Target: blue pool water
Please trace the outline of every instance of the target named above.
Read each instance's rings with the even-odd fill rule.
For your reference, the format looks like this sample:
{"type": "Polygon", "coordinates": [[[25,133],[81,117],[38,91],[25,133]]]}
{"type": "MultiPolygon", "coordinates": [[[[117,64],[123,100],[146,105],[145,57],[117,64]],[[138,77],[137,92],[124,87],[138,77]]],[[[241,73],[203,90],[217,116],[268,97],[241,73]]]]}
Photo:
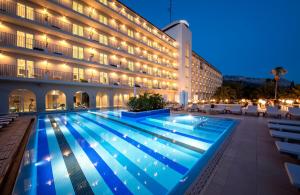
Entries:
{"type": "Polygon", "coordinates": [[[160,194],[183,193],[200,172],[214,153],[236,124],[235,120],[208,117],[185,115],[157,115],[136,119],[131,119],[121,116],[120,110],[106,110],[102,111],[96,111],[53,114],[39,116],[36,131],[32,133],[24,155],[20,171],[14,189],[14,194],[141,194],[160,194]]]}

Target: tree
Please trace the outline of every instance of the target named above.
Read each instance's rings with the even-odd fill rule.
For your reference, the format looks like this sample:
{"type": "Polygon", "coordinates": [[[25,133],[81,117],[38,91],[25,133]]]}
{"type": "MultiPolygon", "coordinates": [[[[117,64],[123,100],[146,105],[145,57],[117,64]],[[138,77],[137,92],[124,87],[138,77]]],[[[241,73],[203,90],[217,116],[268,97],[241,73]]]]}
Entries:
{"type": "Polygon", "coordinates": [[[282,67],[278,66],[280,67],[276,67],[270,72],[274,75],[275,83],[275,98],[277,101],[278,86],[278,82],[281,76],[286,74],[287,72],[287,70],[282,67]]]}

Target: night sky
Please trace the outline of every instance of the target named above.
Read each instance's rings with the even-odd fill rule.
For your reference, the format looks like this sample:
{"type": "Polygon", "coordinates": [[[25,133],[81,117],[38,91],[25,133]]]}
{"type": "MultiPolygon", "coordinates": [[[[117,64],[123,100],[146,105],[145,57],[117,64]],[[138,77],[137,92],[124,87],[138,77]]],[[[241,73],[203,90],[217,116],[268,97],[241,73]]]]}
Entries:
{"type": "MultiPolygon", "coordinates": [[[[288,74],[284,77],[300,84],[300,0],[173,0],[173,9],[172,20],[184,19],[188,21],[193,35],[193,50],[215,66],[225,75],[238,75],[264,78],[273,76],[269,73],[274,66],[282,66],[288,70],[288,74]]],[[[169,0],[120,0],[126,5],[160,28],[166,26],[169,22],[169,0]]]]}

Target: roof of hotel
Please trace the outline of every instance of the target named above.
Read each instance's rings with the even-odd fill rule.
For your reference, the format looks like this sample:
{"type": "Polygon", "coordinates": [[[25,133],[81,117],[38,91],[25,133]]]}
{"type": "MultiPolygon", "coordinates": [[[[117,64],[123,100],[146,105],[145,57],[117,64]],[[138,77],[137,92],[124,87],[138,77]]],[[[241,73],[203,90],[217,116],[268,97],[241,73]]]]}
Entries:
{"type": "Polygon", "coordinates": [[[137,15],[148,23],[154,27],[159,31],[171,39],[171,40],[176,41],[175,39],[166,33],[161,29],[148,20],[132,9],[124,4],[118,0],[115,1],[117,2],[121,5],[123,6],[130,11],[137,15]]]}
{"type": "Polygon", "coordinates": [[[192,54],[199,58],[207,64],[216,71],[222,75],[222,73],[214,66],[206,60],[201,56],[194,51],[192,51],[192,54]]]}
{"type": "Polygon", "coordinates": [[[189,23],[185,20],[178,20],[176,21],[175,21],[167,25],[166,27],[162,28],[163,33],[164,32],[170,29],[171,28],[172,28],[177,25],[182,24],[184,24],[188,29],[189,27],[189,23]]]}

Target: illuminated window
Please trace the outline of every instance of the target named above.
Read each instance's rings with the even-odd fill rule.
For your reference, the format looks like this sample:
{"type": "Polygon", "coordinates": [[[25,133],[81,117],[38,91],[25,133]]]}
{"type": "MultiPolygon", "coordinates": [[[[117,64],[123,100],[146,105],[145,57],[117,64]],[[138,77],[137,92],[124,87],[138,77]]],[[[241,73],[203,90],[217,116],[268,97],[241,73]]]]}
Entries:
{"type": "Polygon", "coordinates": [[[150,67],[148,67],[148,74],[152,75],[152,68],[150,67]]]}
{"type": "Polygon", "coordinates": [[[134,54],[134,47],[130,45],[129,44],[127,48],[128,52],[128,53],[133,54],[134,54]]]}
{"type": "Polygon", "coordinates": [[[153,47],[152,41],[148,39],[147,41],[147,45],[151,47],[153,47]]]}
{"type": "Polygon", "coordinates": [[[131,87],[135,86],[134,85],[134,77],[128,77],[128,85],[131,87]]]}
{"type": "Polygon", "coordinates": [[[17,76],[19,77],[23,77],[34,78],[34,62],[29,60],[19,59],[17,59],[17,76]]]}
{"type": "Polygon", "coordinates": [[[190,60],[189,62],[190,56],[190,47],[188,43],[187,43],[185,47],[185,66],[188,67],[189,67],[189,66],[190,60]]]}
{"type": "Polygon", "coordinates": [[[83,48],[78,46],[73,46],[73,58],[79,59],[83,59],[83,48]]]}
{"type": "Polygon", "coordinates": [[[29,6],[25,6],[24,4],[18,3],[17,4],[17,14],[19,17],[26,18],[32,20],[34,20],[34,10],[33,8],[29,6]]]}
{"type": "Polygon", "coordinates": [[[100,75],[99,79],[101,80],[99,80],[101,84],[108,84],[108,73],[102,72],[101,71],[99,75],[100,75]]]}
{"type": "Polygon", "coordinates": [[[33,47],[33,34],[27,33],[21,31],[17,31],[17,45],[18,47],[22,47],[30,49],[34,48],[33,47]]]}
{"type": "Polygon", "coordinates": [[[157,70],[157,74],[160,78],[162,75],[162,73],[160,69],[157,70]]]}
{"type": "Polygon", "coordinates": [[[133,30],[128,28],[127,31],[128,36],[133,37],[134,37],[134,35],[133,30]]]}
{"type": "Polygon", "coordinates": [[[132,71],[134,71],[134,63],[132,61],[128,61],[128,69],[132,71]]]}
{"type": "Polygon", "coordinates": [[[108,37],[107,36],[103,34],[99,34],[99,43],[106,45],[108,45],[108,37]]]}
{"type": "Polygon", "coordinates": [[[83,14],[83,5],[75,1],[73,1],[72,7],[74,11],[78,12],[82,14],[83,14]]]}
{"type": "Polygon", "coordinates": [[[149,86],[147,87],[151,89],[153,85],[152,84],[152,80],[148,80],[147,85],[149,86]]]}
{"type": "Polygon", "coordinates": [[[134,18],[131,14],[127,14],[127,18],[132,21],[134,20],[134,18]]]}
{"type": "Polygon", "coordinates": [[[107,0],[99,0],[100,3],[107,5],[107,0]]]}
{"type": "Polygon", "coordinates": [[[108,55],[103,53],[99,53],[99,63],[101,64],[108,65],[108,55]]]}
{"type": "Polygon", "coordinates": [[[84,79],[84,69],[80,68],[73,68],[73,80],[75,81],[79,81],[84,79]]]}
{"type": "Polygon", "coordinates": [[[148,60],[151,61],[153,60],[153,58],[152,54],[148,54],[147,57],[148,60]]]}
{"type": "Polygon", "coordinates": [[[83,26],[75,24],[73,24],[73,26],[72,31],[74,35],[83,36],[83,26]]]}
{"type": "Polygon", "coordinates": [[[99,22],[104,24],[107,25],[107,17],[101,14],[99,14],[99,22]]]}

